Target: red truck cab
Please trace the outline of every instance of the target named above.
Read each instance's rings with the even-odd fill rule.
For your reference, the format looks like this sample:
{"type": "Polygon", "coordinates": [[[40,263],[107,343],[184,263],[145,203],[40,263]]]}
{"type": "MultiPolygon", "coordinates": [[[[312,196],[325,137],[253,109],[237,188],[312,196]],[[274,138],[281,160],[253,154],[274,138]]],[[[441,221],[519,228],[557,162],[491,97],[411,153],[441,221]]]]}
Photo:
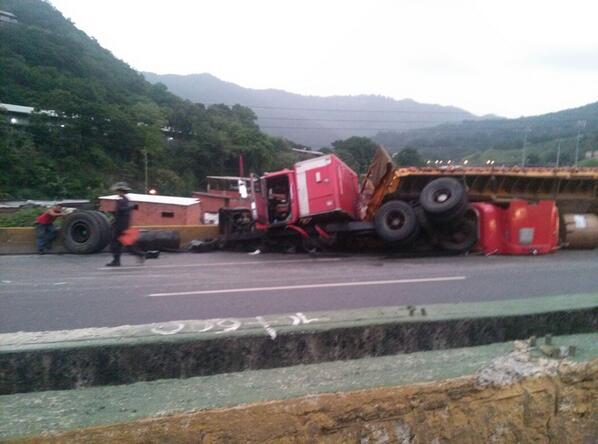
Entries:
{"type": "Polygon", "coordinates": [[[255,193],[257,216],[257,222],[267,228],[298,224],[307,225],[311,222],[341,220],[356,220],[359,191],[357,174],[337,157],[332,154],[296,163],[292,169],[288,169],[264,175],[260,181],[260,191],[255,193]]]}

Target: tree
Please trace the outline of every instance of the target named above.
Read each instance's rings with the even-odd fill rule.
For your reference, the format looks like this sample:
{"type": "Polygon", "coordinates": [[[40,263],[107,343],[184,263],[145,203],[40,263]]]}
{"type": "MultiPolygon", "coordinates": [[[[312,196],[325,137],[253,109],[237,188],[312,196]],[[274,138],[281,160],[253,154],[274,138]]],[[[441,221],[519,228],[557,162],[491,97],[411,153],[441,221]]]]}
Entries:
{"type": "Polygon", "coordinates": [[[526,162],[526,166],[537,166],[541,165],[541,161],[540,156],[536,153],[532,152],[527,155],[526,162]]]}
{"type": "Polygon", "coordinates": [[[359,174],[365,173],[373,157],[378,145],[370,139],[365,137],[358,137],[354,136],[345,140],[338,140],[332,143],[335,152],[342,160],[359,174]]]}
{"type": "Polygon", "coordinates": [[[398,165],[401,166],[420,166],[424,165],[424,161],[417,150],[413,148],[406,148],[397,153],[395,158],[398,165]]]}

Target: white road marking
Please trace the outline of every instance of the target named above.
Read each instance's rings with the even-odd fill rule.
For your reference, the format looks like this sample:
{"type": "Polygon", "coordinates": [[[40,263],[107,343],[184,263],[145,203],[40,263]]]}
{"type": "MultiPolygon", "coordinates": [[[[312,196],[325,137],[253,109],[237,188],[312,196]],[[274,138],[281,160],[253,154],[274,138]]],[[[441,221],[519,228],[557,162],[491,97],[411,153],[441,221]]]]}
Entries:
{"type": "Polygon", "coordinates": [[[259,323],[264,329],[268,334],[272,340],[275,340],[277,336],[276,330],[275,330],[265,321],[263,317],[259,316],[255,317],[259,323]]]}
{"type": "Polygon", "coordinates": [[[268,291],[293,290],[301,289],[322,288],[346,287],[399,284],[437,282],[450,281],[465,280],[466,276],[455,276],[451,277],[416,278],[410,279],[386,280],[372,281],[344,282],[315,284],[288,286],[265,287],[243,288],[239,288],[215,290],[207,290],[164,293],[153,293],[147,296],[152,297],[182,296],[189,295],[218,294],[231,293],[261,292],[268,291]]]}
{"type": "Polygon", "coordinates": [[[318,259],[303,259],[287,260],[265,261],[249,261],[227,262],[204,263],[190,264],[175,264],[167,265],[145,266],[123,266],[115,268],[111,267],[103,267],[97,269],[99,270],[124,270],[135,269],[139,270],[148,269],[173,268],[196,267],[232,266],[239,265],[273,265],[283,263],[293,263],[316,262],[334,262],[341,261],[341,258],[322,258],[318,259]]]}

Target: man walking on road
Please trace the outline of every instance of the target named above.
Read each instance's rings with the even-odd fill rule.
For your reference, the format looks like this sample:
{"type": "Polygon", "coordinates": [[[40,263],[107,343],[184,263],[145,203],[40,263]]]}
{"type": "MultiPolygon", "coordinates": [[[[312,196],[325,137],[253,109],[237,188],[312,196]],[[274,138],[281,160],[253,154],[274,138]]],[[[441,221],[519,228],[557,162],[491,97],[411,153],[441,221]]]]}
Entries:
{"type": "MultiPolygon", "coordinates": [[[[130,227],[130,215],[131,209],[129,201],[126,195],[131,189],[126,182],[117,182],[111,189],[119,194],[119,198],[116,202],[114,214],[114,221],[112,227],[112,232],[111,251],[113,255],[113,260],[105,266],[112,267],[121,266],[120,259],[123,245],[119,238],[130,227]]],[[[134,245],[126,246],[126,250],[133,255],[137,256],[139,263],[143,263],[145,258],[145,253],[141,251],[134,245]]]]}

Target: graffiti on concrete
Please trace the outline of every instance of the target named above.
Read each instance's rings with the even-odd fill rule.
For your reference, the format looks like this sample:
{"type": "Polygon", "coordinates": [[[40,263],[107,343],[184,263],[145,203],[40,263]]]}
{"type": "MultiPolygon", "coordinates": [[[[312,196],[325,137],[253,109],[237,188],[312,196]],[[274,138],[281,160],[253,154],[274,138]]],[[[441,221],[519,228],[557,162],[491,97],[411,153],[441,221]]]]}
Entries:
{"type": "Polygon", "coordinates": [[[17,349],[21,347],[31,345],[36,347],[43,344],[91,341],[102,341],[113,339],[120,341],[127,339],[143,338],[156,335],[172,337],[176,335],[195,334],[201,333],[210,335],[243,334],[249,331],[262,330],[271,340],[277,340],[280,328],[301,328],[299,326],[332,321],[327,317],[309,317],[303,313],[298,312],[290,315],[257,316],[253,318],[223,318],[204,320],[192,320],[174,321],[142,325],[125,325],[117,327],[103,327],[68,330],[32,332],[21,332],[0,334],[0,350],[17,349]]]}
{"type": "Polygon", "coordinates": [[[300,311],[292,315],[287,315],[267,320],[262,316],[257,316],[253,319],[245,319],[241,320],[232,318],[204,320],[191,321],[187,322],[170,322],[157,325],[150,329],[152,333],[160,335],[173,335],[179,333],[201,333],[210,332],[214,334],[221,334],[233,332],[243,329],[249,329],[257,327],[261,327],[269,337],[274,341],[277,337],[277,332],[276,327],[282,327],[306,325],[316,322],[326,322],[330,320],[329,318],[309,318],[300,311]]]}

